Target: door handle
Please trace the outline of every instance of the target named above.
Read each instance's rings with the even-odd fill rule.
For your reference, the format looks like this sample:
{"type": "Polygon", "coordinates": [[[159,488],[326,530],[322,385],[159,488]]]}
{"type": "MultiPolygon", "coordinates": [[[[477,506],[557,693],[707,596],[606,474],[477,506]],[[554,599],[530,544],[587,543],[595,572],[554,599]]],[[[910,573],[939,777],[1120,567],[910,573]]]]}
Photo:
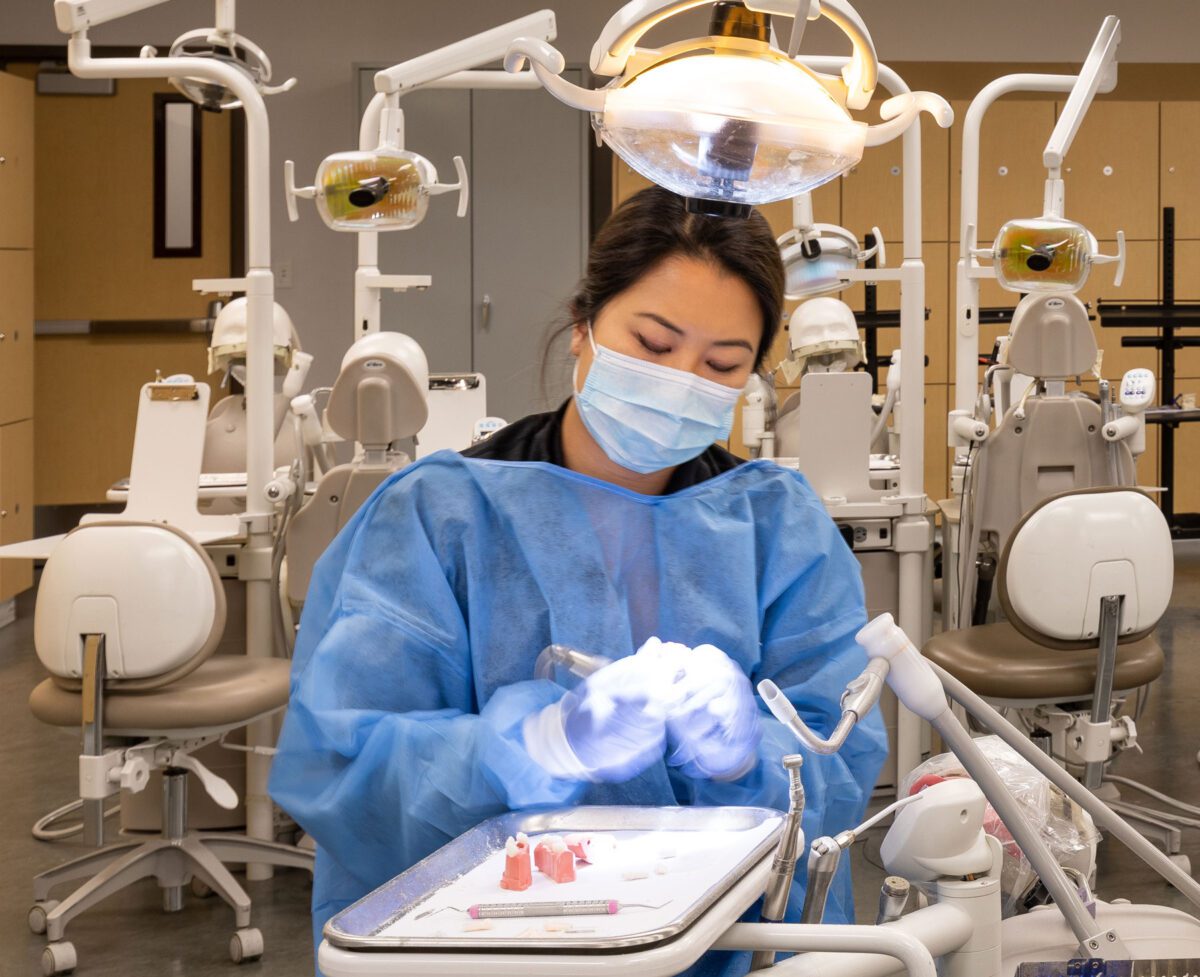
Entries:
{"type": "Polygon", "coordinates": [[[492,301],[489,294],[485,294],[481,302],[481,327],[486,330],[489,326],[492,301]]]}

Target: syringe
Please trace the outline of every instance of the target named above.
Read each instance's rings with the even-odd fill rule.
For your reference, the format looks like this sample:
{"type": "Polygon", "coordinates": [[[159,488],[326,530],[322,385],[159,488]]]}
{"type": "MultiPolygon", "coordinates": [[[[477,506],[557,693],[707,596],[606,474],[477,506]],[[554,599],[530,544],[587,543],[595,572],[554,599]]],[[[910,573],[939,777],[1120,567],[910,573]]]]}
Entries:
{"type": "Polygon", "coordinates": [[[578,900],[574,901],[561,901],[514,903],[475,904],[464,909],[447,906],[418,915],[413,919],[421,919],[447,910],[465,913],[474,919],[543,917],[593,915],[612,915],[629,908],[661,909],[665,904],[657,905],[624,903],[614,900],[578,900]]]}

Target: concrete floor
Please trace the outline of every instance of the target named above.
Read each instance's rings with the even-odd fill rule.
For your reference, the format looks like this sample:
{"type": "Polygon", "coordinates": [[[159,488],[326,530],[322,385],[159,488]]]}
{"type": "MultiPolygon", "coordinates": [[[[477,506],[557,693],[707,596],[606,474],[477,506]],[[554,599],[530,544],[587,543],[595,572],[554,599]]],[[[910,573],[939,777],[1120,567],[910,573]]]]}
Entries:
{"type": "MultiPolygon", "coordinates": [[[[159,889],[147,879],[73,921],[67,933],[79,953],[79,973],[91,977],[202,977],[243,974],[247,977],[303,977],[313,972],[308,911],[310,884],[306,873],[280,872],[274,880],[246,886],[254,904],[254,924],[264,932],[266,951],[261,961],[237,969],[227,958],[226,943],[233,929],[231,913],[219,900],[188,898],[183,912],[163,916],[159,889]]],[[[26,706],[27,693],[43,677],[32,650],[32,595],[20,598],[18,621],[0,631],[0,838],[4,838],[4,877],[0,884],[0,977],[38,974],[43,938],[31,935],[26,924],[31,876],[86,850],[78,839],[47,844],[33,840],[29,828],[39,816],[77,796],[78,735],[72,731],[48,729],[34,719],[26,706]]],[[[1138,731],[1146,754],[1124,753],[1114,768],[1191,803],[1200,805],[1200,771],[1195,758],[1200,745],[1200,718],[1195,711],[1195,690],[1200,687],[1200,659],[1188,650],[1200,648],[1200,547],[1178,551],[1175,597],[1159,632],[1167,658],[1167,674],[1155,685],[1138,731]]],[[[1187,908],[1184,901],[1118,845],[1102,845],[1099,895],[1187,908]]],[[[855,882],[860,920],[873,920],[882,871],[874,866],[883,829],[879,829],[854,849],[855,882]]],[[[1200,835],[1185,836],[1185,850],[1200,869],[1200,835]]]]}

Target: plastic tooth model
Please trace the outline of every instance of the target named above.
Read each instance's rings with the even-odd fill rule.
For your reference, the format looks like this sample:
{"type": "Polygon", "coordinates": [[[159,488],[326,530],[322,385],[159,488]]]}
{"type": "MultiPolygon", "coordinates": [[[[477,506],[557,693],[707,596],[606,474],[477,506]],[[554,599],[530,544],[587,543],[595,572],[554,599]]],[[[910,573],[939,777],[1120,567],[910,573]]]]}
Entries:
{"type": "Polygon", "coordinates": [[[579,860],[591,864],[597,864],[611,859],[616,849],[616,840],[613,836],[604,834],[572,834],[565,837],[566,845],[579,860]]]}
{"type": "Polygon", "coordinates": [[[540,838],[534,848],[534,867],[543,874],[548,874],[551,857],[557,843],[563,841],[558,835],[545,835],[540,838]]]}
{"type": "Polygon", "coordinates": [[[500,884],[501,888],[513,891],[523,891],[529,888],[532,883],[532,873],[529,840],[524,834],[518,834],[515,838],[511,837],[507,839],[505,851],[505,868],[500,884]]]}
{"type": "Polygon", "coordinates": [[[545,873],[553,882],[561,884],[575,881],[576,877],[575,864],[575,855],[561,839],[555,839],[552,843],[545,859],[547,867],[545,873]]]}

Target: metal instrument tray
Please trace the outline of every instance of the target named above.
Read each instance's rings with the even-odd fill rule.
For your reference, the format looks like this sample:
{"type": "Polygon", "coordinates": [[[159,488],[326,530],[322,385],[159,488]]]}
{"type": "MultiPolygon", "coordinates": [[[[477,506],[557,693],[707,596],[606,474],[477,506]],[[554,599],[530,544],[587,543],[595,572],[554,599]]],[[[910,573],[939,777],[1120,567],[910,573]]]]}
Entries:
{"type": "Polygon", "coordinates": [[[374,951],[458,949],[485,950],[614,950],[670,940],[688,927],[773,849],[783,826],[783,815],[773,809],[740,807],[700,808],[598,806],[506,814],[481,823],[330,919],[323,932],[330,945],[346,949],[374,951]],[[618,866],[610,867],[602,896],[586,889],[583,873],[592,872],[593,891],[602,874],[600,865],[581,868],[581,881],[559,886],[535,872],[534,886],[521,893],[499,889],[499,873],[481,890],[479,872],[471,873],[503,852],[507,838],[523,832],[536,842],[537,835],[588,832],[616,835],[619,851],[656,846],[662,853],[677,853],[665,874],[657,875],[653,864],[641,880],[610,881],[618,866]],[[415,917],[441,904],[461,909],[474,902],[539,902],[599,898],[644,903],[669,890],[667,904],[657,911],[621,912],[611,916],[548,917],[495,920],[496,928],[467,932],[465,913],[442,912],[438,926],[417,925],[415,917]],[[550,919],[569,924],[564,930],[530,932],[550,919]]]}

